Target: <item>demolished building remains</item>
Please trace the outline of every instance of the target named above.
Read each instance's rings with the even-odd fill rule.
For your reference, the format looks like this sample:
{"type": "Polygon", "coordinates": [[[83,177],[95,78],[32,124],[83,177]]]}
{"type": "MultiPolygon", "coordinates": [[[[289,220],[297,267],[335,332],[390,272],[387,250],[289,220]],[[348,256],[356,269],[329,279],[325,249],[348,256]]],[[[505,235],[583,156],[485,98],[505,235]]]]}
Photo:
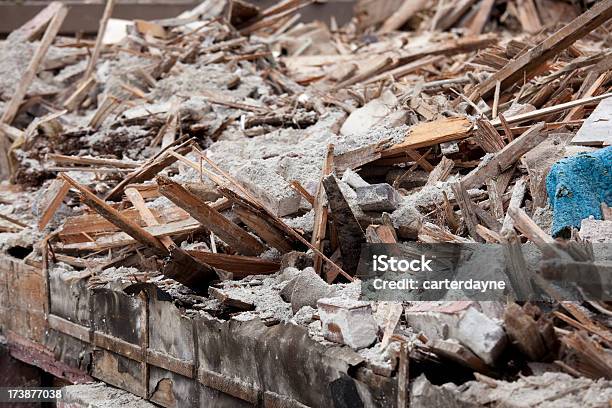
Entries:
{"type": "MultiPolygon", "coordinates": [[[[93,400],[128,406],[199,407],[610,407],[612,397],[612,0],[357,0],[351,21],[300,21],[300,10],[313,4],[308,0],[282,0],[267,8],[242,0],[207,0],[180,15],[156,20],[124,20],[112,16],[115,0],[108,0],[95,37],[59,35],[69,6],[55,1],[0,42],[0,295],[0,346],[10,357],[43,370],[65,386],[65,406],[88,406],[93,400]],[[365,247],[395,249],[403,245],[499,246],[509,287],[497,285],[495,299],[471,295],[472,286],[444,284],[444,296],[433,299],[421,290],[414,301],[373,296],[363,272],[365,247]],[[576,287],[551,284],[549,279],[577,283],[576,287]]],[[[470,261],[495,271],[495,262],[475,250],[470,261]]],[[[424,255],[414,269],[431,272],[424,255]]]]}

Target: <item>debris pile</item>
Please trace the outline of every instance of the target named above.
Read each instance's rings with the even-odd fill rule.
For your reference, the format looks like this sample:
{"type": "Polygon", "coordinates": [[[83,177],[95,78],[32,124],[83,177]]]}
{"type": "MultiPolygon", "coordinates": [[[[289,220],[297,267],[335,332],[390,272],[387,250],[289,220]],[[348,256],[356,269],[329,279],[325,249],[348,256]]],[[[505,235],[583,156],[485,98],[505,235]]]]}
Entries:
{"type": "Polygon", "coordinates": [[[458,0],[447,3],[423,0],[357,1],[354,19],[344,27],[320,22],[301,23],[297,13],[308,1],[287,0],[263,10],[243,1],[208,1],[176,18],[131,22],[110,18],[114,1],[109,0],[96,41],[57,36],[67,8],[56,1],[1,43],[0,55],[8,75],[0,85],[0,171],[13,182],[0,185],[0,250],[45,268],[51,279],[86,279],[87,288],[124,288],[139,283],[152,283],[187,314],[203,314],[222,320],[262,320],[268,327],[286,321],[302,327],[321,345],[345,345],[357,351],[376,375],[398,378],[399,388],[410,390],[412,406],[569,406],[587,399],[593,407],[608,402],[612,374],[610,274],[612,270],[612,202],[611,41],[612,0],[594,2],[458,0]],[[364,301],[358,271],[362,244],[393,244],[406,242],[504,245],[510,281],[516,283],[506,303],[447,298],[434,302],[364,301]],[[598,299],[569,300],[543,278],[558,276],[561,270],[588,286],[594,278],[604,288],[598,299]],[[534,266],[521,251],[523,245],[545,254],[545,261],[534,266]],[[525,293],[543,292],[548,301],[525,301],[525,293]]]}

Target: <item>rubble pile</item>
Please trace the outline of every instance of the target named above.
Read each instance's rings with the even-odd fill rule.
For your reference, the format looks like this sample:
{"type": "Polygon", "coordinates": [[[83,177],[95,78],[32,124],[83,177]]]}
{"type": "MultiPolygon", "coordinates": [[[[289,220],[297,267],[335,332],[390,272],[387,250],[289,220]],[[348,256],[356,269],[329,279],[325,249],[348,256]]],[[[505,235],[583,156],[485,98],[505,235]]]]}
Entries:
{"type": "Polygon", "coordinates": [[[209,1],[175,18],[152,21],[113,19],[110,0],[96,40],[57,36],[67,8],[56,1],[0,44],[0,64],[7,67],[0,86],[0,171],[9,180],[0,186],[0,250],[45,268],[51,279],[88,279],[87,287],[126,288],[137,283],[152,283],[188,315],[204,315],[223,320],[262,320],[268,327],[285,321],[304,328],[321,345],[344,345],[356,351],[374,373],[386,377],[403,376],[413,406],[607,406],[612,378],[612,299],[606,291],[599,300],[567,300],[542,279],[562,270],[610,284],[612,254],[599,245],[612,244],[612,92],[612,0],[575,2],[545,0],[357,1],[353,20],[346,25],[300,22],[298,12],[309,1],[287,0],[264,10],[242,1],[209,1]],[[358,269],[362,245],[407,243],[500,244],[508,248],[508,279],[546,294],[548,301],[525,301],[516,290],[505,292],[506,303],[448,298],[423,303],[364,300],[358,269]],[[546,261],[535,265],[521,253],[521,242],[546,255],[546,261]],[[409,374],[400,374],[408,359],[409,374]]]}

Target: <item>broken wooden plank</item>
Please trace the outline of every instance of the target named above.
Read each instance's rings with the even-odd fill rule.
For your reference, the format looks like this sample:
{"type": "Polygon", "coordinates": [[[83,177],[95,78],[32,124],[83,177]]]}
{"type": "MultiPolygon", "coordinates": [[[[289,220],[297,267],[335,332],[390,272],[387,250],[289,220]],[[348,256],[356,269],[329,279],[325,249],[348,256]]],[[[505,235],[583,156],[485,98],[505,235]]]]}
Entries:
{"type": "Polygon", "coordinates": [[[89,206],[110,222],[114,224],[121,230],[125,232],[141,243],[153,249],[159,254],[163,256],[167,255],[167,251],[159,239],[155,237],[141,227],[133,221],[125,217],[118,211],[108,204],[99,198],[88,189],[78,183],[66,174],[62,173],[60,177],[81,193],[82,200],[89,206]]]}
{"type": "Polygon", "coordinates": [[[475,205],[471,200],[462,182],[456,182],[450,185],[454,195],[455,199],[461,210],[461,213],[467,228],[472,238],[479,242],[483,241],[479,234],[478,234],[475,226],[479,224],[474,211],[475,205]]]}
{"type": "Polygon", "coordinates": [[[211,286],[208,289],[208,294],[218,300],[221,304],[230,308],[246,311],[255,309],[255,305],[252,303],[238,297],[231,295],[233,294],[229,291],[222,290],[211,286]]]}
{"type": "Polygon", "coordinates": [[[429,349],[436,354],[442,357],[455,362],[478,372],[488,373],[492,371],[483,360],[472,352],[471,350],[455,340],[451,339],[446,340],[438,339],[434,339],[427,344],[429,349]]]}
{"type": "Polygon", "coordinates": [[[232,273],[234,279],[240,279],[252,275],[266,275],[278,272],[280,268],[280,263],[256,257],[206,252],[198,250],[187,250],[187,253],[213,267],[232,273]]]}
{"type": "MultiPolygon", "coordinates": [[[[58,247],[64,250],[91,251],[98,251],[127,246],[139,242],[125,232],[120,232],[107,235],[103,235],[96,237],[94,241],[81,239],[75,242],[69,238],[65,244],[58,244],[58,247]]],[[[190,234],[202,229],[200,223],[191,217],[185,220],[171,222],[157,226],[149,227],[141,227],[146,231],[155,237],[172,236],[176,236],[190,234]]],[[[62,242],[66,239],[62,237],[62,242]]],[[[68,238],[74,237],[70,235],[68,238]]]]}
{"type": "Polygon", "coordinates": [[[466,138],[471,134],[472,124],[467,118],[446,118],[419,124],[410,128],[405,140],[386,149],[381,152],[383,158],[403,153],[406,148],[416,149],[435,145],[446,142],[460,140],[466,138]]]}
{"type": "Polygon", "coordinates": [[[185,154],[191,150],[190,141],[187,141],[183,143],[165,150],[160,151],[160,153],[149,160],[133,172],[128,175],[107,194],[105,198],[107,200],[115,200],[120,197],[121,194],[126,186],[133,183],[141,183],[151,179],[165,168],[176,162],[177,158],[169,153],[185,154]]]}
{"type": "Polygon", "coordinates": [[[217,171],[229,182],[243,194],[246,198],[240,196],[233,191],[223,187],[218,183],[220,191],[229,199],[248,208],[253,208],[256,213],[259,212],[266,216],[269,221],[279,229],[285,233],[290,238],[298,241],[305,245],[328,263],[330,267],[336,270],[350,281],[354,281],[352,277],[303,237],[292,228],[288,226],[277,216],[269,210],[255,197],[238,182],[238,181],[218,167],[215,163],[196,149],[195,152],[200,154],[200,157],[213,167],[217,171]]]}
{"type": "MultiPolygon", "coordinates": [[[[321,178],[318,184],[313,205],[314,211],[314,217],[313,232],[311,238],[311,244],[318,249],[322,250],[323,241],[326,235],[328,215],[328,210],[326,200],[325,191],[322,179],[330,174],[333,169],[333,157],[334,147],[330,144],[328,147],[326,156],[322,167],[321,178]]],[[[317,273],[321,273],[323,259],[319,256],[315,256],[314,261],[314,268],[317,273]]]]}
{"type": "Polygon", "coordinates": [[[265,242],[272,247],[277,249],[282,253],[286,253],[292,251],[293,240],[287,238],[283,230],[277,227],[274,222],[261,215],[261,213],[253,210],[249,207],[235,204],[233,210],[243,223],[252,230],[265,242]]]}
{"type": "Polygon", "coordinates": [[[350,274],[356,271],[360,256],[361,250],[361,245],[366,242],[365,235],[343,195],[337,182],[334,175],[329,175],[323,178],[323,184],[327,197],[332,217],[337,227],[339,240],[339,245],[342,256],[343,266],[350,274]]]}
{"type": "MultiPolygon", "coordinates": [[[[482,0],[478,8],[478,12],[476,14],[474,18],[467,28],[468,34],[472,35],[476,35],[481,34],[489,18],[490,14],[496,0],[482,0]]],[[[497,115],[493,115],[494,118],[497,115]]]]}
{"type": "Polygon", "coordinates": [[[115,0],[106,0],[105,8],[102,16],[100,20],[99,27],[93,51],[84,74],[82,78],[86,79],[92,76],[100,54],[102,46],[102,41],[105,33],[109,18],[110,18],[115,4],[115,0]]]}
{"type": "MultiPolygon", "coordinates": [[[[163,271],[167,276],[187,286],[196,290],[202,290],[208,287],[211,281],[218,279],[217,272],[212,268],[200,262],[191,262],[191,257],[183,257],[184,253],[175,246],[171,247],[170,250],[157,238],[130,219],[126,218],[118,211],[99,198],[87,189],[65,174],[59,175],[69,184],[80,192],[83,202],[89,206],[115,225],[141,243],[150,248],[158,255],[163,257],[170,256],[173,262],[168,263],[163,271]]],[[[147,214],[148,219],[154,218],[152,214],[147,214]]]]}
{"type": "Polygon", "coordinates": [[[258,241],[251,235],[238,226],[179,184],[164,176],[158,176],[156,180],[159,186],[160,193],[169,199],[178,206],[182,208],[186,211],[208,229],[212,231],[232,248],[245,255],[258,255],[265,251],[265,246],[258,241]]]}
{"type": "Polygon", "coordinates": [[[547,348],[535,320],[524,311],[520,306],[515,303],[509,303],[506,307],[504,314],[504,328],[516,346],[533,361],[538,361],[547,355],[547,348]]]}
{"type": "Polygon", "coordinates": [[[55,1],[50,3],[43,9],[34,16],[34,17],[18,28],[11,32],[11,39],[19,39],[25,41],[32,41],[39,36],[47,25],[64,5],[61,2],[55,1]]]}
{"type": "MultiPolygon", "coordinates": [[[[185,282],[190,282],[190,286],[198,285],[198,287],[207,286],[205,282],[194,283],[189,274],[200,277],[205,276],[212,280],[217,278],[217,272],[209,265],[193,257],[180,247],[176,245],[172,239],[168,236],[163,236],[158,238],[167,250],[170,257],[170,261],[166,262],[163,269],[164,274],[177,280],[185,282]],[[190,271],[186,275],[185,271],[190,271]]],[[[126,188],[125,194],[137,210],[142,218],[148,226],[159,226],[159,222],[153,213],[146,205],[144,200],[138,191],[133,188],[126,188]]]]}
{"type": "Polygon", "coordinates": [[[475,188],[482,186],[488,178],[492,178],[497,176],[509,168],[526,153],[545,139],[546,133],[544,129],[546,125],[542,122],[533,126],[519,137],[507,145],[484,164],[476,168],[462,179],[462,183],[466,189],[475,188]]]}
{"type": "MultiPolygon", "coordinates": [[[[516,182],[511,195],[510,201],[508,206],[508,210],[511,208],[515,209],[519,209],[523,201],[526,191],[526,182],[524,178],[519,178],[516,182]]],[[[507,212],[503,222],[501,232],[509,230],[513,228],[513,224],[512,217],[507,212]]]]}
{"type": "Polygon", "coordinates": [[[380,34],[388,33],[397,30],[414,15],[419,11],[427,4],[427,0],[404,0],[401,6],[390,16],[386,19],[379,30],[380,34]]]}
{"type": "Polygon", "coordinates": [[[440,162],[429,174],[426,185],[434,185],[440,181],[446,181],[449,177],[455,164],[453,160],[446,158],[448,157],[443,156],[440,162]]]}
{"type": "Polygon", "coordinates": [[[51,219],[61,204],[69,190],[70,186],[67,182],[59,178],[53,180],[40,203],[41,213],[38,223],[38,229],[42,231],[51,219]]]}

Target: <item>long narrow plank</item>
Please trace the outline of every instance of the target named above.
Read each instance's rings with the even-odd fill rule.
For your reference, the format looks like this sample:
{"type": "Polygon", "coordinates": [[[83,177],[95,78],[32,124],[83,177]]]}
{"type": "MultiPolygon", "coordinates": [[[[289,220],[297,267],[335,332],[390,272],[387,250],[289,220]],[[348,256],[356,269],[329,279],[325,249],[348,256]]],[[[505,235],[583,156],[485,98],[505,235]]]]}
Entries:
{"type": "Polygon", "coordinates": [[[528,51],[517,58],[510,61],[507,65],[481,84],[470,96],[471,101],[475,101],[479,98],[489,96],[495,88],[497,80],[501,82],[501,90],[506,89],[518,81],[522,80],[525,76],[529,77],[534,72],[543,64],[595,29],[612,18],[612,0],[605,0],[597,3],[591,8],[528,51]]]}
{"type": "MultiPolygon", "coordinates": [[[[81,233],[94,234],[106,233],[120,231],[117,227],[96,213],[74,216],[67,218],[60,232],[60,237],[81,234],[81,233]]],[[[165,224],[185,220],[191,217],[183,210],[177,207],[170,208],[164,207],[163,208],[150,210],[165,224]]],[[[120,212],[126,217],[132,219],[141,226],[145,224],[135,209],[130,208],[120,212]]]]}
{"type": "Polygon", "coordinates": [[[179,184],[164,176],[158,176],[156,180],[159,186],[160,193],[185,210],[194,218],[207,228],[211,230],[225,242],[233,248],[242,254],[254,256],[261,254],[265,250],[265,246],[237,225],[226,218],[192,193],[179,184]]]}
{"type": "Polygon", "coordinates": [[[236,204],[233,208],[234,211],[241,221],[252,230],[265,242],[272,247],[277,249],[282,253],[286,253],[292,251],[291,241],[287,239],[284,233],[277,226],[270,222],[259,212],[254,211],[248,207],[236,204]]]}
{"type": "Polygon", "coordinates": [[[379,33],[384,34],[397,30],[407,21],[427,4],[427,0],[404,0],[401,6],[388,18],[385,21],[379,30],[379,33]]]}
{"type": "Polygon", "coordinates": [[[48,4],[45,8],[35,15],[35,16],[20,27],[13,31],[10,35],[11,39],[19,38],[25,41],[32,41],[40,35],[45,27],[63,6],[64,5],[60,2],[55,1],[48,4]]]}
{"type": "Polygon", "coordinates": [[[102,45],[102,41],[105,33],[108,22],[114,8],[115,0],[107,0],[103,15],[100,21],[98,32],[97,34],[95,46],[83,77],[85,79],[89,78],[92,74],[94,70],[98,60],[100,53],[102,45]]]}
{"type": "MultiPolygon", "coordinates": [[[[69,241],[58,247],[64,250],[91,251],[97,251],[110,249],[134,244],[139,242],[125,232],[118,232],[108,235],[104,235],[96,238],[95,241],[86,241],[80,240],[77,242],[69,241]]],[[[155,237],[183,235],[193,233],[200,229],[202,225],[190,216],[188,219],[168,223],[157,226],[149,227],[143,227],[143,229],[155,237]]],[[[62,242],[66,241],[60,235],[62,242]]]]}
{"type": "MultiPolygon", "coordinates": [[[[325,192],[321,178],[318,185],[313,206],[315,212],[314,215],[314,225],[311,240],[311,244],[321,251],[322,248],[322,242],[326,235],[327,223],[327,215],[328,211],[325,202],[325,192]]],[[[323,164],[322,173],[321,177],[325,177],[332,173],[333,167],[333,155],[334,149],[331,143],[328,147],[327,154],[323,164]]],[[[317,255],[314,256],[314,268],[317,273],[321,274],[323,259],[317,255]]]]}
{"type": "MultiPolygon", "coordinates": [[[[507,124],[516,124],[544,117],[549,115],[579,106],[590,104],[608,98],[612,97],[612,93],[606,93],[598,96],[583,98],[559,104],[517,115],[504,118],[507,124]]],[[[489,121],[493,126],[498,127],[503,125],[503,121],[499,118],[489,121]]]]}
{"type": "Polygon", "coordinates": [[[261,274],[271,274],[280,270],[280,263],[262,259],[258,257],[254,257],[207,252],[195,250],[187,250],[188,254],[212,266],[232,273],[235,279],[243,278],[250,275],[261,274]]]}
{"type": "Polygon", "coordinates": [[[38,226],[39,230],[43,230],[55,213],[61,204],[69,189],[69,185],[63,180],[59,179],[55,179],[48,188],[41,202],[42,213],[39,219],[38,226]]]}

